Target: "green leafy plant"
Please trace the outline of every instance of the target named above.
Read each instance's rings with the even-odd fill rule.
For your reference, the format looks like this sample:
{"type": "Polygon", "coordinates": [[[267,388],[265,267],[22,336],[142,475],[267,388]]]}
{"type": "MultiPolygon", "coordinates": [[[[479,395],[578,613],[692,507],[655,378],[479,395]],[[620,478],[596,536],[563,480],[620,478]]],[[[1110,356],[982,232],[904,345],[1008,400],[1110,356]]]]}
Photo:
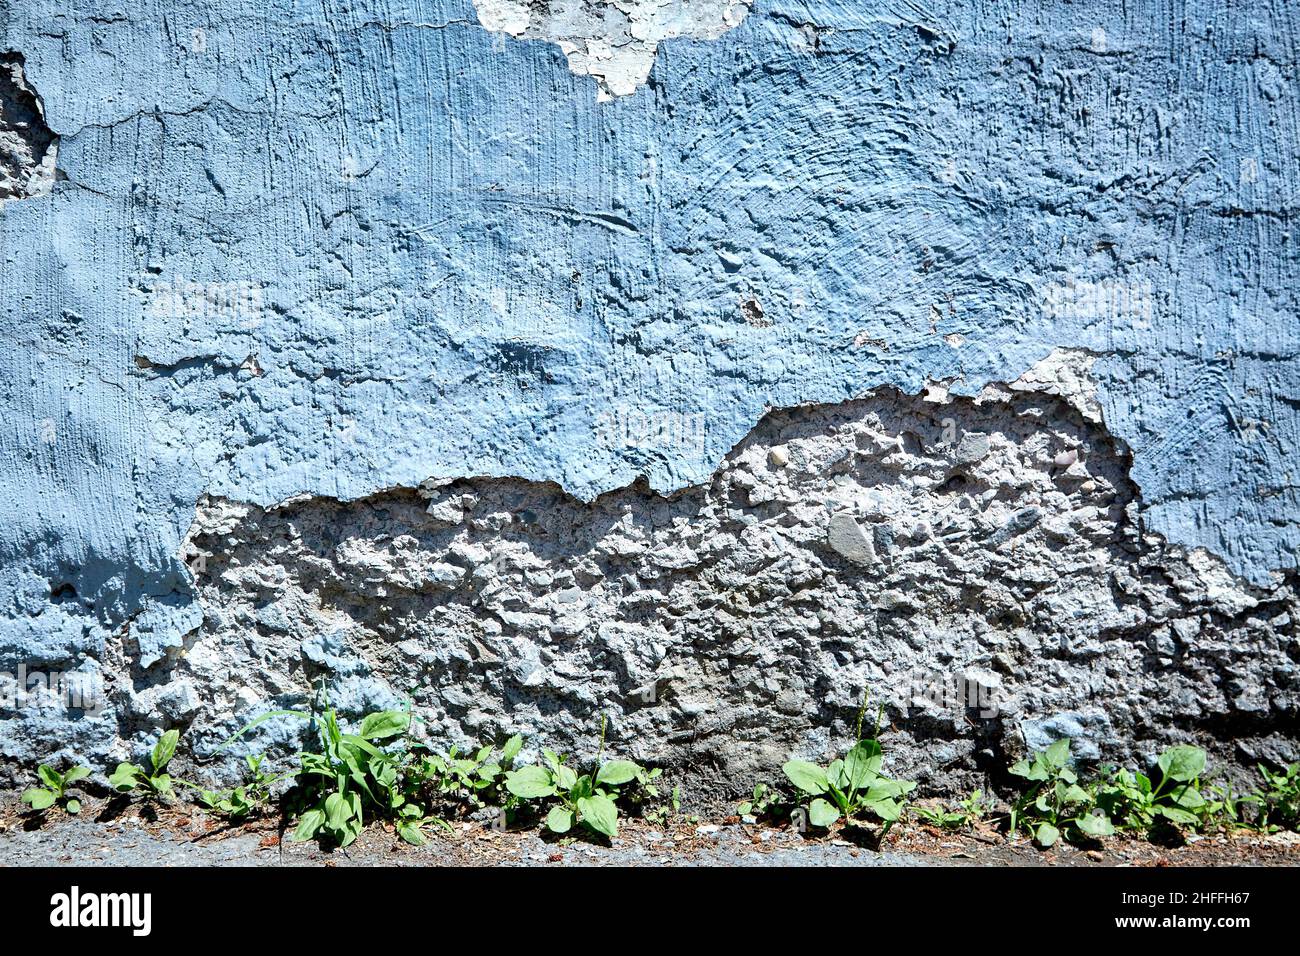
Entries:
{"type": "Polygon", "coordinates": [[[663,773],[661,768],[648,768],[632,763],[636,771],[628,789],[623,795],[631,808],[645,808],[654,805],[660,808],[680,809],[680,792],[675,786],[666,803],[662,802],[657,782],[663,773]]]}
{"type": "Polygon", "coordinates": [[[204,789],[199,792],[199,803],[209,811],[225,816],[232,822],[241,822],[249,817],[260,807],[249,795],[243,786],[223,791],[204,789]]]}
{"type": "Polygon", "coordinates": [[[1235,791],[1230,781],[1208,787],[1210,798],[1202,815],[1205,825],[1216,822],[1230,828],[1239,828],[1266,831],[1267,827],[1261,807],[1264,803],[1264,797],[1258,792],[1241,794],[1235,791]]]}
{"type": "Polygon", "coordinates": [[[308,840],[323,834],[331,838],[340,846],[347,846],[358,837],[364,825],[361,793],[370,789],[368,757],[382,753],[361,735],[345,735],[340,728],[335,711],[327,707],[318,722],[322,753],[301,753],[299,774],[305,787],[311,788],[315,784],[316,805],[302,813],[293,835],[293,840],[308,840]]]}
{"type": "Polygon", "coordinates": [[[963,800],[953,808],[942,806],[924,806],[918,805],[910,807],[911,812],[924,822],[946,829],[957,830],[967,828],[984,819],[992,810],[994,805],[991,797],[986,797],[981,790],[974,790],[963,800]]]}
{"type": "Polygon", "coordinates": [[[1096,808],[1094,796],[1079,785],[1077,776],[1069,765],[1070,739],[1061,739],[1029,759],[1022,760],[1010,768],[1010,773],[1029,782],[1029,788],[1013,805],[1010,814],[1010,832],[1013,836],[1022,825],[1032,833],[1040,847],[1051,847],[1062,835],[1073,843],[1113,835],[1115,830],[1110,818],[1103,810],[1096,808]]]}
{"type": "Polygon", "coordinates": [[[564,834],[578,824],[607,837],[616,837],[618,830],[618,800],[627,794],[621,787],[644,785],[659,775],[657,770],[648,771],[632,761],[620,760],[602,762],[605,741],[606,721],[602,715],[599,749],[590,773],[580,774],[564,762],[567,758],[543,749],[544,764],[528,766],[506,773],[505,786],[510,793],[522,800],[540,800],[554,803],[546,817],[546,826],[552,833],[564,834]]]}
{"type": "Polygon", "coordinates": [[[460,756],[457,748],[453,746],[447,754],[421,753],[414,761],[409,771],[412,780],[425,787],[435,796],[445,800],[466,799],[476,806],[498,803],[508,804],[514,799],[504,788],[505,774],[512,770],[514,761],[522,748],[523,738],[515,734],[505,742],[498,757],[494,745],[485,745],[469,756],[460,756]]]}
{"type": "MultiPolygon", "coordinates": [[[[644,812],[644,818],[659,825],[664,825],[671,819],[681,815],[681,796],[679,786],[674,786],[666,801],[661,802],[656,806],[644,812]]],[[[693,816],[686,818],[688,822],[695,822],[697,818],[693,816]]],[[[653,774],[658,775],[658,768],[654,768],[653,774]]],[[[659,791],[655,790],[653,795],[657,796],[659,791]]]]}
{"type": "Polygon", "coordinates": [[[811,798],[807,808],[808,822],[817,827],[829,827],[842,817],[848,822],[868,816],[883,823],[882,836],[902,814],[905,798],[916,787],[913,782],[896,780],[882,774],[883,752],[878,739],[881,710],[871,737],[863,738],[862,725],[866,704],[865,697],[858,716],[855,743],[843,759],[836,759],[825,769],[816,764],[800,760],[789,760],[782,767],[783,772],[799,791],[811,798]]]}
{"type": "Polygon", "coordinates": [[[1289,765],[1283,772],[1273,772],[1262,765],[1258,767],[1266,786],[1258,793],[1259,811],[1259,823],[1262,828],[1274,830],[1283,828],[1293,830],[1300,828],[1300,761],[1289,765]]]}
{"type": "Polygon", "coordinates": [[[151,752],[149,770],[131,762],[121,762],[109,779],[109,784],[121,793],[142,793],[155,799],[174,798],[173,778],[166,770],[176,751],[179,740],[179,731],[173,729],[164,733],[156,743],[151,752]]]}
{"type": "Polygon", "coordinates": [[[1156,763],[1160,773],[1157,785],[1145,774],[1131,772],[1123,768],[1112,768],[1097,787],[1096,802],[1099,808],[1121,828],[1147,831],[1160,822],[1187,827],[1202,827],[1217,814],[1225,811],[1237,815],[1242,801],[1225,790],[1218,801],[1207,800],[1201,791],[1200,778],[1206,767],[1206,753],[1199,748],[1187,744],[1166,748],[1156,763]]]}
{"type": "Polygon", "coordinates": [[[736,812],[739,816],[751,816],[759,818],[771,813],[775,813],[786,804],[781,795],[766,783],[761,782],[756,784],[749,799],[744,800],[737,805],[736,812]]]}
{"type": "Polygon", "coordinates": [[[264,755],[250,755],[245,758],[247,768],[244,783],[232,789],[217,791],[205,789],[199,791],[199,802],[209,810],[227,817],[232,822],[239,822],[264,810],[270,803],[272,786],[281,779],[296,776],[295,771],[274,776],[263,769],[264,755]]]}
{"type": "Polygon", "coordinates": [[[356,840],[364,826],[366,813],[393,820],[400,838],[416,846],[425,842],[423,827],[430,822],[451,829],[444,819],[432,815],[412,798],[418,783],[407,778],[404,772],[411,758],[407,738],[412,720],[409,711],[390,710],[366,714],[355,734],[343,733],[335,711],[327,706],[318,719],[321,753],[301,753],[298,775],[307,793],[308,808],[301,814],[292,838],[301,841],[323,836],[344,847],[356,840]],[[379,742],[402,738],[395,751],[384,751],[379,742]]]}
{"type": "Polygon", "coordinates": [[[79,814],[81,807],[81,800],[68,793],[68,788],[73,784],[90,776],[91,770],[81,766],[74,766],[65,773],[60,773],[46,764],[41,764],[38,769],[38,777],[45,786],[28,788],[21,796],[22,802],[27,804],[35,811],[43,811],[58,804],[65,812],[74,815],[79,814]]]}

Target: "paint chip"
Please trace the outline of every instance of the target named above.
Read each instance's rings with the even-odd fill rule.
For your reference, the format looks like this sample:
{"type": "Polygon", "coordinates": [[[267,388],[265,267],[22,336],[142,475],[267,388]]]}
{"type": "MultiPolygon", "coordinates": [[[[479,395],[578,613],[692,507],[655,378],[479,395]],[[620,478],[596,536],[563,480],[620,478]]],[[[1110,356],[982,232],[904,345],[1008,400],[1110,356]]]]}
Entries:
{"type": "Polygon", "coordinates": [[[548,3],[531,3],[526,0],[474,0],[480,24],[489,31],[503,33],[521,39],[544,39],[561,47],[574,74],[593,76],[598,86],[598,101],[606,101],[631,94],[648,80],[661,41],[679,37],[714,40],[740,24],[749,12],[753,0],[616,0],[607,3],[590,0],[552,0],[548,3]]]}

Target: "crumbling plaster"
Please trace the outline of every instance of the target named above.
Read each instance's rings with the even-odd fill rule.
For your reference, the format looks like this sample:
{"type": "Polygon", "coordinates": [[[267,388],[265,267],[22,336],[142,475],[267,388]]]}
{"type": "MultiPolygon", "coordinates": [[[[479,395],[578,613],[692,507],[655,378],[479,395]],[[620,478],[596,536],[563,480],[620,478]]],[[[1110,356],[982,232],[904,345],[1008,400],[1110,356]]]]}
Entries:
{"type": "MultiPolygon", "coordinates": [[[[638,59],[611,71],[586,34],[562,25],[560,4],[532,4],[524,26],[518,4],[439,0],[398,4],[107,0],[82,4],[0,0],[0,49],[19,54],[58,157],[46,189],[0,203],[0,288],[6,344],[0,362],[0,663],[135,674],[136,688],[94,719],[0,719],[0,750],[29,760],[53,749],[122,751],[195,710],[133,709],[133,695],[172,680],[178,647],[222,631],[181,551],[200,499],[261,511],[304,495],[321,510],[446,480],[514,479],[563,487],[575,509],[644,477],[656,494],[703,486],[769,409],[833,405],[888,390],[978,395],[989,382],[1013,382],[1063,346],[1086,356],[1106,435],[1123,449],[1134,528],[1221,565],[1229,587],[1261,601],[1296,563],[1295,444],[1300,396],[1296,359],[1296,8],[1174,0],[961,3],[757,1],[742,19],[737,4],[699,4],[634,33],[643,4],[620,5],[638,59]]],[[[1269,679],[1271,713],[1293,713],[1287,673],[1269,679]]],[[[1055,719],[1045,696],[1025,719],[1055,719]]]]}

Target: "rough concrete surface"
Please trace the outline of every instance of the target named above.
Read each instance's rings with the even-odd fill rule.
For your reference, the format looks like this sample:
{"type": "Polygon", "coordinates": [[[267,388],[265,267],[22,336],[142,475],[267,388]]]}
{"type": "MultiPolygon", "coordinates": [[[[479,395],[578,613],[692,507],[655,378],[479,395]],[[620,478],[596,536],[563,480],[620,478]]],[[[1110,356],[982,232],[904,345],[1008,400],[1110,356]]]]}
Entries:
{"type": "MultiPolygon", "coordinates": [[[[253,716],[272,709],[307,706],[314,685],[350,715],[413,701],[431,741],[467,744],[517,733],[568,752],[593,753],[602,713],[611,717],[610,744],[626,755],[691,774],[710,767],[692,790],[741,789],[795,753],[821,758],[843,745],[864,687],[887,706],[892,767],[940,788],[956,789],[1063,735],[1076,738],[1075,754],[1145,765],[1163,745],[1191,738],[1206,744],[1222,762],[1287,759],[1294,751],[1298,598],[1293,581],[1269,590],[1246,587],[1209,554],[1185,552],[1139,530],[1126,459],[1080,395],[1080,407],[1026,385],[987,390],[977,401],[933,392],[927,400],[889,392],[858,402],[774,412],[729,456],[709,485],[665,498],[641,486],[582,503],[555,486],[508,479],[465,479],[342,502],[312,496],[269,509],[203,498],[184,550],[196,573],[203,624],[167,648],[126,637],[108,653],[109,700],[143,747],[164,725],[193,724],[191,743],[203,754],[253,716]]],[[[1072,394],[1083,372],[1065,356],[1036,370],[1033,387],[1072,394]]],[[[254,742],[295,748],[304,724],[286,717],[254,742]]]]}
{"type": "MultiPolygon", "coordinates": [[[[104,690],[98,707],[37,706],[41,695],[0,707],[0,754],[14,762],[80,757],[102,765],[181,725],[202,752],[241,722],[322,682],[347,711],[411,696],[441,741],[525,730],[535,744],[590,745],[602,710],[623,750],[670,765],[704,767],[720,787],[838,744],[864,685],[885,702],[896,768],[946,788],[1064,733],[1088,756],[1145,759],[1164,742],[1195,738],[1230,764],[1297,756],[1295,443],[1300,417],[1296,314],[1297,8],[1287,3],[891,0],[355,1],[344,3],[0,0],[0,673],[64,674],[104,690]]],[[[297,729],[266,727],[288,749],[297,729]]]]}

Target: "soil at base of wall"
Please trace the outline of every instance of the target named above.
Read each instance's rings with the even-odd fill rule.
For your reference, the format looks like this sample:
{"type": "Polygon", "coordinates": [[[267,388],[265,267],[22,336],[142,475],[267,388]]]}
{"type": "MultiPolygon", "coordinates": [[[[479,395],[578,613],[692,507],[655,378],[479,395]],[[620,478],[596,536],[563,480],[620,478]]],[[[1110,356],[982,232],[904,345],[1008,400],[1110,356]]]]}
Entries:
{"type": "Polygon", "coordinates": [[[1013,841],[990,829],[951,834],[923,824],[896,828],[880,842],[875,835],[841,828],[824,837],[808,838],[788,829],[746,824],[733,817],[713,824],[683,817],[657,826],[646,820],[627,820],[613,842],[541,835],[535,828],[499,831],[471,821],[456,824],[452,835],[432,831],[426,846],[405,845],[386,825],[369,826],[356,843],[343,850],[291,842],[284,820],[265,817],[233,827],[185,807],[154,809],[121,801],[87,800],[79,817],[15,813],[16,795],[11,795],[0,813],[0,865],[227,866],[682,866],[1275,866],[1300,865],[1300,835],[1238,832],[1193,837],[1179,846],[1162,846],[1129,837],[1113,838],[1088,849],[1065,845],[1043,852],[1024,839],[1013,841]]]}

